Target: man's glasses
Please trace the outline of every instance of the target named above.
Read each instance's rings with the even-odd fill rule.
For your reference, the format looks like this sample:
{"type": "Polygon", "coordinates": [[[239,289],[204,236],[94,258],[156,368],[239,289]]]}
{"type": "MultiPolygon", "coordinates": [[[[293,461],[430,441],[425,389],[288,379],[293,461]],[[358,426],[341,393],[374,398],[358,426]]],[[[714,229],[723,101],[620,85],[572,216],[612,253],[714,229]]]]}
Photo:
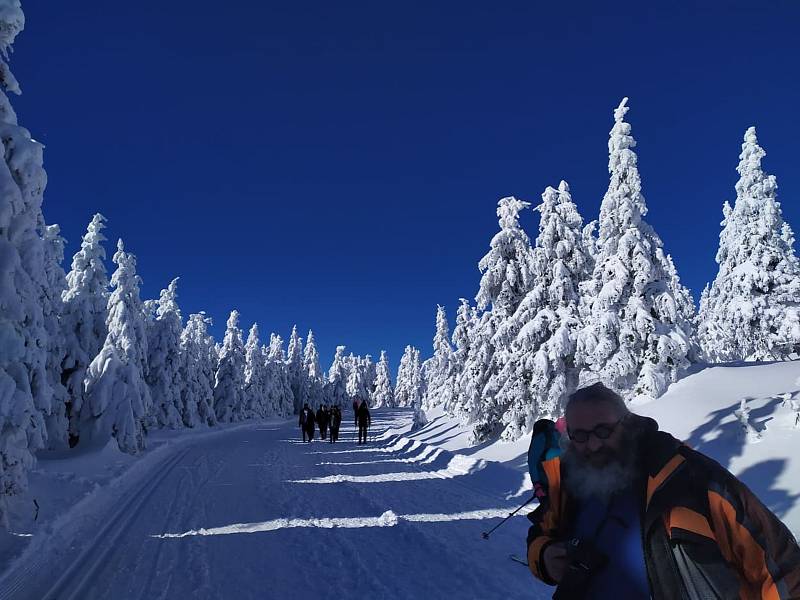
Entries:
{"type": "Polygon", "coordinates": [[[617,427],[624,419],[624,417],[613,424],[601,424],[590,430],[567,430],[570,440],[580,443],[584,443],[588,441],[590,436],[593,435],[601,440],[605,440],[609,438],[617,427]]]}

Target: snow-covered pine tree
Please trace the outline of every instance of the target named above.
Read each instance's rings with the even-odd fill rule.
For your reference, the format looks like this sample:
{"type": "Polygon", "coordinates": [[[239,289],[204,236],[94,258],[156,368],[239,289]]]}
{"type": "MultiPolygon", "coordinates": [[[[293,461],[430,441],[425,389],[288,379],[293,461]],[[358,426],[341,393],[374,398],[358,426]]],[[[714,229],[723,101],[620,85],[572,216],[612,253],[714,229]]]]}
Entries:
{"type": "Polygon", "coordinates": [[[46,428],[41,414],[49,414],[52,395],[46,371],[48,341],[40,299],[47,283],[44,268],[44,245],[41,229],[44,225],[41,207],[46,180],[41,144],[33,140],[27,130],[19,126],[6,92],[20,94],[20,89],[6,61],[16,36],[24,27],[24,15],[17,0],[0,0],[0,131],[4,158],[0,162],[0,307],[0,326],[3,342],[0,346],[0,468],[0,527],[7,524],[6,497],[21,492],[27,487],[26,471],[34,464],[34,452],[45,445],[46,428]]]}
{"type": "Polygon", "coordinates": [[[529,432],[538,418],[560,416],[566,397],[576,389],[578,382],[578,370],[575,363],[576,341],[582,324],[579,315],[580,285],[587,280],[593,269],[591,251],[586,248],[583,221],[570,195],[568,184],[562,180],[557,190],[549,186],[542,195],[542,203],[536,209],[540,214],[539,232],[533,252],[534,287],[524,298],[514,314],[503,325],[514,337],[511,347],[512,356],[503,375],[504,385],[498,394],[498,403],[508,406],[503,418],[505,426],[503,439],[514,440],[529,432]]]}
{"type": "Polygon", "coordinates": [[[257,323],[253,323],[249,332],[245,347],[244,395],[245,413],[247,418],[264,417],[272,414],[272,407],[268,406],[266,384],[267,366],[262,353],[258,327],[257,323]]]}
{"type": "Polygon", "coordinates": [[[136,274],[136,260],[133,254],[125,252],[123,242],[119,238],[113,262],[118,266],[111,279],[113,290],[108,300],[107,335],[103,347],[88,367],[84,384],[85,398],[80,415],[80,442],[101,445],[113,436],[122,451],[134,454],[144,448],[144,420],[152,405],[149,387],[145,380],[146,363],[148,354],[148,342],[142,303],[139,296],[140,277],[136,274]]]}
{"type": "Polygon", "coordinates": [[[741,436],[745,439],[747,443],[755,443],[761,440],[761,435],[753,426],[750,421],[750,409],[747,405],[747,398],[742,398],[740,402],[740,408],[734,412],[740,423],[741,431],[741,436]]]}
{"type": "Polygon", "coordinates": [[[466,361],[471,349],[471,345],[478,319],[476,308],[471,306],[468,300],[461,298],[456,317],[456,325],[454,329],[452,338],[454,367],[454,389],[452,402],[444,407],[452,415],[462,415],[466,413],[465,404],[466,393],[461,386],[465,384],[468,378],[465,374],[466,361]]]}
{"type": "Polygon", "coordinates": [[[412,406],[413,399],[412,378],[412,374],[414,354],[414,347],[407,345],[401,358],[396,379],[394,393],[395,405],[399,407],[407,407],[412,406]]]}
{"type": "Polygon", "coordinates": [[[473,425],[472,436],[473,441],[480,442],[495,434],[502,425],[502,418],[505,406],[497,403],[496,395],[503,385],[500,375],[511,358],[510,347],[511,339],[503,335],[502,325],[515,311],[533,284],[532,251],[529,238],[519,224],[519,212],[531,205],[512,197],[499,200],[497,212],[500,230],[491,241],[489,252],[480,260],[479,267],[482,274],[479,291],[476,297],[479,310],[485,310],[477,325],[470,353],[468,354],[463,375],[468,379],[459,385],[469,422],[473,425]]]}
{"type": "Polygon", "coordinates": [[[395,407],[394,392],[391,381],[390,369],[386,352],[382,350],[380,359],[377,365],[376,374],[376,381],[375,388],[372,399],[372,406],[376,408],[385,407],[395,407]]]}
{"type": "Polygon", "coordinates": [[[313,332],[309,330],[304,348],[303,369],[301,404],[307,403],[311,406],[318,406],[324,402],[324,375],[320,367],[319,356],[316,346],[313,332]]]}
{"type": "Polygon", "coordinates": [[[367,366],[361,357],[357,357],[351,354],[348,361],[350,366],[348,376],[346,387],[347,395],[351,398],[357,398],[361,401],[366,401],[370,406],[370,394],[368,388],[366,379],[367,371],[367,366]]]}
{"type": "Polygon", "coordinates": [[[423,410],[428,410],[436,406],[451,406],[454,393],[455,377],[455,361],[450,341],[449,327],[444,306],[437,305],[436,329],[433,341],[433,354],[431,358],[425,361],[424,371],[425,387],[425,394],[422,401],[423,410]]]}
{"type": "Polygon", "coordinates": [[[292,330],[288,346],[287,369],[291,389],[293,394],[294,412],[298,414],[302,406],[302,390],[304,385],[303,380],[304,375],[303,364],[302,338],[298,334],[296,324],[292,330]]]}
{"type": "Polygon", "coordinates": [[[44,226],[44,266],[47,285],[42,288],[43,294],[41,301],[43,310],[44,323],[48,341],[46,369],[49,387],[52,391],[51,410],[45,417],[47,432],[48,447],[52,449],[63,449],[68,447],[68,430],[67,407],[69,399],[68,392],[62,381],[62,364],[67,352],[67,347],[75,344],[74,339],[67,342],[67,332],[62,321],[64,310],[62,295],[66,288],[66,275],[62,267],[65,241],[60,234],[59,225],[44,226]]]}
{"type": "Polygon", "coordinates": [[[736,200],[733,208],[726,202],[723,208],[724,217],[717,256],[719,271],[714,281],[704,294],[701,303],[699,337],[706,359],[712,362],[739,360],[777,360],[800,350],[800,264],[793,248],[794,236],[791,228],[783,219],[780,204],[777,199],[777,184],[775,176],[765,174],[760,164],[766,153],[758,143],[755,127],[746,130],[737,171],[741,177],[736,184],[736,200]]]}
{"type": "Polygon", "coordinates": [[[623,120],[628,109],[626,97],[614,112],[615,122],[609,138],[609,162],[610,182],[601,206],[595,267],[582,295],[585,324],[579,336],[576,358],[584,370],[581,375],[582,384],[599,381],[627,396],[659,397],[680,375],[696,355],[693,337],[693,307],[681,300],[690,297],[679,282],[671,261],[664,252],[662,242],[651,226],[644,221],[647,209],[643,195],[630,124],[623,120]]]}
{"type": "Polygon", "coordinates": [[[328,371],[327,378],[326,391],[325,395],[329,404],[339,404],[344,410],[348,405],[347,387],[348,377],[348,371],[346,361],[346,357],[344,356],[345,346],[336,346],[335,355],[328,371]]]}
{"type": "Polygon", "coordinates": [[[239,314],[238,310],[233,310],[228,318],[226,331],[219,357],[219,362],[215,373],[214,394],[214,403],[215,413],[220,422],[232,422],[242,420],[245,412],[244,401],[244,378],[245,356],[242,330],[238,326],[239,314]]]}
{"type": "Polygon", "coordinates": [[[377,376],[377,365],[372,359],[372,355],[367,354],[363,359],[364,382],[367,396],[370,398],[370,407],[372,404],[371,400],[375,389],[377,376]]]}
{"type": "Polygon", "coordinates": [[[281,336],[273,333],[270,338],[270,345],[268,349],[266,358],[267,372],[266,376],[267,396],[272,407],[272,414],[278,416],[287,416],[293,414],[294,408],[294,396],[290,384],[289,374],[287,368],[286,359],[281,336]]]}
{"type": "Polygon", "coordinates": [[[181,351],[181,336],[183,327],[180,310],[177,301],[177,277],[170,282],[168,287],[161,290],[159,300],[153,303],[155,310],[155,319],[151,321],[148,330],[148,367],[146,378],[153,402],[152,417],[156,426],[174,429],[180,428],[183,424],[181,412],[182,404],[182,389],[184,381],[179,374],[182,362],[181,351]]]}
{"type": "Polygon", "coordinates": [[[214,339],[207,333],[212,321],[201,312],[190,315],[181,335],[181,378],[184,384],[181,388],[182,400],[181,412],[184,425],[191,427],[202,425],[214,426],[217,421],[213,406],[214,376],[218,359],[215,349],[214,339]]]}
{"type": "Polygon", "coordinates": [[[422,405],[424,392],[424,382],[422,376],[419,350],[414,347],[411,359],[409,373],[410,386],[409,384],[411,405],[413,408],[413,417],[411,430],[415,431],[425,426],[428,422],[425,411],[422,405]]]}
{"type": "Polygon", "coordinates": [[[106,253],[102,244],[106,239],[101,232],[105,227],[105,217],[97,212],[93,217],[82,240],[80,250],[73,256],[71,269],[67,276],[67,288],[62,295],[64,306],[62,320],[67,346],[62,368],[62,379],[65,383],[69,397],[66,409],[69,426],[70,445],[75,445],[79,439],[79,418],[85,395],[83,386],[87,368],[93,358],[99,354],[107,336],[107,324],[109,289],[109,282],[105,264],[106,253]]]}

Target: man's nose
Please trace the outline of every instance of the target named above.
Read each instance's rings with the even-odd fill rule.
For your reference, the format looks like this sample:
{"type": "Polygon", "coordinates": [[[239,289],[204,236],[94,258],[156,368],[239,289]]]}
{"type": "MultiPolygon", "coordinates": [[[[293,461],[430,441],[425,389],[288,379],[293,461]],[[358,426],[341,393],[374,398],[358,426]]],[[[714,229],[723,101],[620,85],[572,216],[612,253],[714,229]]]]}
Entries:
{"type": "Polygon", "coordinates": [[[587,443],[587,447],[589,451],[594,452],[601,448],[604,444],[594,435],[590,434],[587,443]]]}

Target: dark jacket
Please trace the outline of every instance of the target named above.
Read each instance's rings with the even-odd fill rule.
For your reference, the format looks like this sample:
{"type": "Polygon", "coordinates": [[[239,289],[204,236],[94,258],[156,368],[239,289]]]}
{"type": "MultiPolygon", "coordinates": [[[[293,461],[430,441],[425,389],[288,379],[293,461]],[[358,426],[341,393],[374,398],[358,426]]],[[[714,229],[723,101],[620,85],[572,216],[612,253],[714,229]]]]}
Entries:
{"type": "Polygon", "coordinates": [[[331,427],[335,429],[339,428],[341,424],[342,417],[341,413],[338,408],[334,408],[331,412],[331,427]]]}
{"type": "MultiPolygon", "coordinates": [[[[760,502],[748,488],[718,463],[683,444],[667,433],[659,431],[653,419],[634,417],[636,426],[642,429],[640,442],[643,477],[639,486],[641,497],[643,550],[652,597],[657,600],[712,598],[782,599],[800,598],[800,549],[786,526],[760,502]]],[[[564,468],[558,457],[543,463],[550,494],[529,517],[533,523],[528,535],[528,557],[531,573],[549,584],[554,584],[546,572],[542,560],[544,549],[551,543],[566,539],[577,508],[575,502],[561,486],[564,468]]]]}
{"type": "Polygon", "coordinates": [[[321,429],[327,427],[327,416],[325,412],[322,408],[319,408],[316,413],[316,420],[318,425],[321,429]]]}
{"type": "Polygon", "coordinates": [[[299,426],[308,429],[314,427],[314,414],[313,410],[309,409],[304,409],[300,411],[299,426]]]}
{"type": "Polygon", "coordinates": [[[362,402],[359,407],[357,413],[357,422],[360,427],[367,426],[371,426],[371,416],[367,406],[366,402],[362,402]]]}

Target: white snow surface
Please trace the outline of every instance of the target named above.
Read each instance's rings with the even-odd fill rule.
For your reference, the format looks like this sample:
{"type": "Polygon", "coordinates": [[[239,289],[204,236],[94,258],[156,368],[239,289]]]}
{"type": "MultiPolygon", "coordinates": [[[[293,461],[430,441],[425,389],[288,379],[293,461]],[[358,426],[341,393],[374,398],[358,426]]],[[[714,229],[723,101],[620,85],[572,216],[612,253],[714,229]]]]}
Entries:
{"type": "MultiPolygon", "coordinates": [[[[223,425],[214,431],[157,431],[142,457],[123,455],[112,441],[100,452],[44,454],[31,475],[30,491],[10,500],[12,535],[0,539],[0,565],[8,565],[0,578],[0,598],[308,598],[549,598],[553,590],[536,581],[524,567],[507,559],[511,552],[524,556],[528,506],[485,541],[480,536],[530,496],[526,466],[527,435],[516,442],[488,442],[469,448],[470,427],[434,408],[425,427],[411,433],[412,410],[408,408],[374,409],[371,441],[365,446],[355,446],[352,416],[345,413],[340,442],[302,443],[294,419],[223,425]],[[34,522],[34,497],[41,508],[34,522]]],[[[800,362],[709,367],[676,382],[661,399],[631,406],[635,412],[653,417],[668,431],[720,462],[743,480],[796,534],[800,533],[800,428],[795,425],[800,407],[800,362]],[[749,427],[760,436],[750,436],[740,420],[743,398],[749,427]]]]}
{"type": "Polygon", "coordinates": [[[12,498],[14,535],[0,541],[0,565],[10,564],[0,579],[0,600],[38,598],[338,598],[547,598],[553,593],[522,566],[508,559],[510,552],[525,556],[526,508],[485,541],[481,536],[526,499],[520,491],[523,473],[462,454],[454,454],[408,437],[413,410],[388,408],[374,410],[371,440],[366,446],[355,445],[352,414],[345,414],[339,443],[302,443],[295,420],[223,425],[215,431],[156,431],[141,458],[122,454],[112,442],[102,452],[66,459],[59,453],[40,460],[27,494],[12,498]],[[33,522],[33,497],[41,506],[38,522],[33,522]]]}
{"type": "MultiPolygon", "coordinates": [[[[661,429],[671,433],[697,450],[713,458],[740,478],[792,531],[796,537],[800,537],[800,403],[800,361],[765,364],[734,363],[729,366],[709,366],[671,385],[666,394],[655,400],[631,405],[631,411],[656,419],[661,429]],[[751,428],[761,435],[757,439],[744,429],[736,413],[740,408],[742,399],[746,400],[751,428]]],[[[530,435],[511,443],[497,442],[468,447],[470,428],[443,413],[440,408],[429,412],[431,423],[414,438],[455,453],[468,451],[471,458],[499,462],[519,470],[525,470],[530,435]]]]}

